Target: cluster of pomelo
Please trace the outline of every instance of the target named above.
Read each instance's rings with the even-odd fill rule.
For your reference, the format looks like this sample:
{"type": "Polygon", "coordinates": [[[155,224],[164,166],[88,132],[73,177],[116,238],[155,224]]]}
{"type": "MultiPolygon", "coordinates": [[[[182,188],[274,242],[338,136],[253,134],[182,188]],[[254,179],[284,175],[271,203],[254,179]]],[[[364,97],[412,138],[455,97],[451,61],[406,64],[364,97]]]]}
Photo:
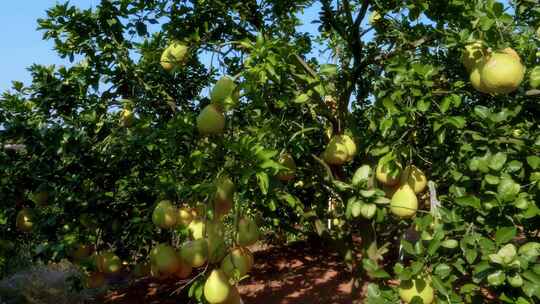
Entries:
{"type": "Polygon", "coordinates": [[[376,180],[380,183],[387,196],[391,198],[390,209],[392,213],[402,218],[409,218],[414,216],[418,209],[418,202],[417,195],[425,190],[427,184],[427,180],[425,174],[419,168],[412,164],[407,166],[403,169],[402,165],[396,161],[388,161],[381,159],[377,165],[376,174],[376,180]]]}
{"type": "Polygon", "coordinates": [[[484,45],[483,41],[474,41],[466,46],[463,52],[462,62],[470,74],[470,80],[473,87],[480,92],[488,94],[507,94],[516,90],[520,85],[524,78],[526,69],[522,62],[518,53],[513,48],[507,48],[497,51],[492,51],[484,45]]]}

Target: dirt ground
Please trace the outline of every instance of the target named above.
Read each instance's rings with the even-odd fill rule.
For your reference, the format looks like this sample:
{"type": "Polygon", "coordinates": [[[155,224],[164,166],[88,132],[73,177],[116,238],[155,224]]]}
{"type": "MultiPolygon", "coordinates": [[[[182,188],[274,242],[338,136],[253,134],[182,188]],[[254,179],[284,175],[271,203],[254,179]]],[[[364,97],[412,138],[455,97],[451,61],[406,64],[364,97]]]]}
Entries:
{"type": "MultiPolygon", "coordinates": [[[[255,259],[255,265],[251,272],[250,277],[241,282],[238,289],[245,304],[305,304],[310,303],[339,304],[352,303],[354,298],[358,299],[359,295],[353,296],[351,276],[339,259],[338,255],[318,245],[305,242],[298,242],[285,246],[269,246],[252,248],[255,259]]],[[[129,287],[107,293],[97,298],[94,303],[111,303],[115,304],[126,303],[144,303],[155,304],[190,303],[186,296],[187,289],[177,296],[171,296],[172,292],[184,282],[172,281],[163,281],[159,282],[149,279],[143,279],[132,283],[129,287]]]]}

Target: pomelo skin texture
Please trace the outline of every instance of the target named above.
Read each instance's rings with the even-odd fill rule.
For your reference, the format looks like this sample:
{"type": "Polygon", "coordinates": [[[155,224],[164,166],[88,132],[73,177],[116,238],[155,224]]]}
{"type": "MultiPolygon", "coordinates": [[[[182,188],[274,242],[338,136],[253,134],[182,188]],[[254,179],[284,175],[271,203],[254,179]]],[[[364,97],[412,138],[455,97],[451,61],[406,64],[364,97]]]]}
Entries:
{"type": "Polygon", "coordinates": [[[399,295],[402,301],[408,304],[412,301],[415,296],[421,297],[423,304],[429,304],[433,303],[434,299],[434,291],[429,282],[429,281],[422,279],[412,279],[414,280],[400,282],[399,291],[399,295]]]}
{"type": "Polygon", "coordinates": [[[206,239],[199,239],[201,240],[196,240],[188,242],[182,245],[180,251],[180,255],[183,260],[193,267],[199,267],[205,264],[208,258],[208,245],[206,239]]]}
{"type": "Polygon", "coordinates": [[[210,96],[212,103],[222,104],[228,97],[232,96],[236,88],[233,78],[229,76],[222,76],[216,83],[212,89],[210,96]]]}
{"type": "Polygon", "coordinates": [[[20,231],[25,232],[31,232],[33,227],[33,224],[32,213],[30,209],[23,209],[18,212],[16,219],[16,226],[20,231]]]}
{"type": "Polygon", "coordinates": [[[192,209],[191,211],[189,208],[183,207],[178,209],[177,224],[181,227],[186,227],[190,224],[193,219],[192,209]]]}
{"type": "Polygon", "coordinates": [[[415,193],[419,193],[425,190],[427,184],[427,180],[425,175],[420,169],[413,165],[408,165],[404,170],[401,176],[401,180],[400,182],[402,185],[407,183],[414,191],[415,193]]]}
{"type": "Polygon", "coordinates": [[[200,218],[194,218],[188,226],[188,228],[190,235],[193,240],[197,240],[202,239],[205,237],[206,229],[206,224],[204,220],[200,218]]]}
{"type": "Polygon", "coordinates": [[[352,138],[347,135],[338,135],[331,138],[322,156],[325,161],[329,164],[334,165],[341,165],[352,160],[354,157],[357,151],[356,145],[352,139],[352,138]]]}
{"type": "Polygon", "coordinates": [[[219,134],[223,133],[225,125],[225,118],[223,114],[220,109],[218,109],[215,105],[212,104],[205,106],[197,118],[197,127],[199,132],[203,135],[219,134]]]}
{"type": "Polygon", "coordinates": [[[396,162],[390,162],[383,165],[380,162],[377,166],[376,171],[376,177],[378,181],[384,185],[389,186],[393,186],[398,184],[402,170],[402,165],[396,162]]]}
{"type": "Polygon", "coordinates": [[[180,65],[184,63],[187,58],[188,47],[182,43],[176,42],[166,48],[163,52],[161,56],[160,63],[163,69],[167,71],[171,71],[175,67],[180,65]]]}
{"type": "Polygon", "coordinates": [[[237,243],[241,246],[248,246],[254,244],[258,239],[259,235],[259,231],[257,225],[254,221],[250,219],[243,218],[239,220],[238,227],[237,243]]]}
{"type": "Polygon", "coordinates": [[[277,176],[280,181],[286,182],[294,178],[296,169],[296,165],[294,160],[290,154],[288,153],[284,153],[279,157],[278,162],[282,165],[289,169],[281,171],[280,171],[277,176]]]}
{"type": "Polygon", "coordinates": [[[227,300],[231,292],[232,286],[228,283],[228,278],[222,270],[218,269],[214,269],[210,274],[206,281],[204,285],[204,294],[205,298],[209,303],[214,304],[222,303],[227,300]]]}
{"type": "Polygon", "coordinates": [[[482,80],[481,73],[484,64],[483,60],[482,62],[478,63],[472,70],[470,74],[470,81],[473,87],[478,91],[482,93],[489,94],[490,92],[488,88],[485,85],[482,80]]]}
{"type": "Polygon", "coordinates": [[[158,203],[154,209],[152,216],[152,220],[155,225],[163,229],[168,229],[173,228],[177,224],[177,220],[178,212],[175,206],[173,206],[171,202],[167,200],[163,200],[158,203]]]}
{"type": "Polygon", "coordinates": [[[229,278],[234,278],[236,273],[238,273],[238,276],[241,277],[245,276],[251,269],[253,261],[252,260],[252,256],[248,249],[243,247],[239,247],[232,249],[230,253],[223,259],[221,264],[221,268],[224,272],[229,278]]]}
{"type": "Polygon", "coordinates": [[[390,204],[391,212],[396,215],[402,218],[409,218],[415,215],[418,208],[418,201],[414,191],[408,184],[400,186],[396,192],[392,196],[390,204]]]}
{"type": "Polygon", "coordinates": [[[159,244],[153,248],[151,252],[151,261],[154,265],[159,273],[169,274],[173,274],[177,272],[181,266],[181,260],[179,255],[173,247],[166,244],[159,244]]]}
{"type": "Polygon", "coordinates": [[[481,61],[485,54],[485,49],[481,41],[476,41],[472,43],[465,46],[465,48],[463,52],[462,61],[467,70],[470,71],[481,61]]]}
{"type": "Polygon", "coordinates": [[[506,94],[515,91],[521,83],[525,74],[525,68],[520,61],[513,55],[499,52],[500,53],[493,53],[483,66],[481,70],[481,79],[486,88],[492,93],[499,94],[506,94]]]}
{"type": "Polygon", "coordinates": [[[122,266],[122,264],[120,258],[112,252],[103,252],[97,256],[97,260],[96,262],[98,270],[106,274],[116,273],[121,270],[122,266]]]}

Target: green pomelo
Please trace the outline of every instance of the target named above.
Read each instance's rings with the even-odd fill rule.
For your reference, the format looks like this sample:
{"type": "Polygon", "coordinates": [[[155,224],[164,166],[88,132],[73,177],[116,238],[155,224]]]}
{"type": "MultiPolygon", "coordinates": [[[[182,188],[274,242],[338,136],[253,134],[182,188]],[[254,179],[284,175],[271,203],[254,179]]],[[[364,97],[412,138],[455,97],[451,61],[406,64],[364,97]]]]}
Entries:
{"type": "Polygon", "coordinates": [[[152,215],[152,220],[155,225],[163,229],[168,229],[173,228],[177,223],[177,218],[178,212],[175,206],[171,202],[167,200],[163,200],[158,203],[154,209],[152,215]]]}
{"type": "Polygon", "coordinates": [[[205,264],[208,258],[208,245],[206,239],[200,239],[198,240],[190,241],[183,244],[180,250],[180,255],[183,260],[193,267],[199,267],[205,264]]]}
{"type": "Polygon", "coordinates": [[[243,218],[239,220],[238,227],[237,243],[241,246],[248,246],[254,244],[258,240],[259,236],[259,230],[256,223],[250,219],[243,218]]]}
{"type": "Polygon", "coordinates": [[[197,118],[197,128],[199,132],[204,135],[219,134],[223,133],[225,125],[225,118],[222,112],[214,105],[210,104],[205,107],[201,112],[197,118]]]}

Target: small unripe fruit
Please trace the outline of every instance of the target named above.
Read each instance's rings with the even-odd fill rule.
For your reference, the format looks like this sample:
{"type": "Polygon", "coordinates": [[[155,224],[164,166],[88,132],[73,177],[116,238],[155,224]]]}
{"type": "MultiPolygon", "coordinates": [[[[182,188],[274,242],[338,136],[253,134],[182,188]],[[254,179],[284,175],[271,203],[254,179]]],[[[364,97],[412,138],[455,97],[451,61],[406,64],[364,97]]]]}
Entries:
{"type": "Polygon", "coordinates": [[[96,265],[98,270],[103,273],[108,274],[116,273],[121,270],[122,266],[122,264],[120,258],[112,252],[104,252],[96,256],[96,265]]]}
{"type": "Polygon", "coordinates": [[[250,219],[243,218],[239,220],[238,227],[237,243],[241,246],[248,246],[254,244],[258,240],[259,236],[259,230],[256,223],[250,219]]]}
{"type": "Polygon", "coordinates": [[[413,189],[415,193],[419,193],[425,190],[427,184],[427,180],[425,175],[420,169],[413,165],[408,165],[403,171],[401,178],[401,184],[407,184],[413,189]]]}
{"type": "Polygon", "coordinates": [[[205,237],[206,229],[206,224],[204,220],[200,218],[194,218],[188,226],[188,228],[190,235],[193,240],[197,240],[202,239],[205,237]]]}
{"type": "Polygon", "coordinates": [[[180,255],[183,260],[193,267],[199,267],[205,264],[208,258],[208,245],[206,239],[201,239],[197,240],[191,241],[183,244],[180,250],[180,255]]]}

